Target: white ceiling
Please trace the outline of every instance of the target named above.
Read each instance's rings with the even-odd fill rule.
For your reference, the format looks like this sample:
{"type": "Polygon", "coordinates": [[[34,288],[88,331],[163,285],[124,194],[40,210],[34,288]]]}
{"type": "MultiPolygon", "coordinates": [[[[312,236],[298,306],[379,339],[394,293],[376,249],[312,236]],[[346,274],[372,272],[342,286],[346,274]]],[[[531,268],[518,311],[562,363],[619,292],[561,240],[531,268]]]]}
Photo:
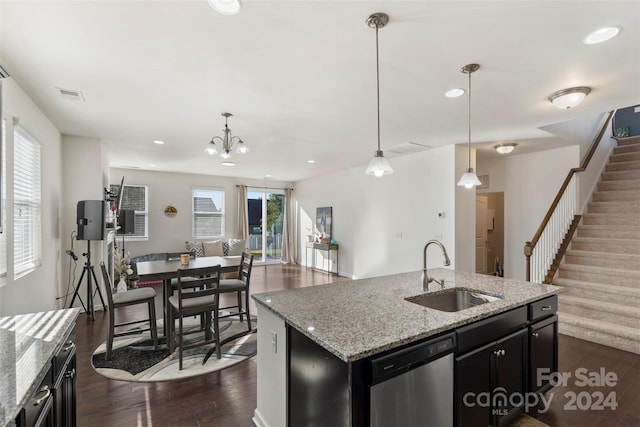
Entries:
{"type": "Polygon", "coordinates": [[[640,103],[640,1],[632,1],[306,1],[245,0],[240,15],[222,16],[209,7],[206,0],[74,1],[0,1],[0,62],[64,134],[94,137],[107,142],[111,166],[232,176],[293,181],[345,168],[366,165],[376,148],[375,31],[364,23],[372,12],[387,12],[391,22],[379,31],[380,59],[381,142],[383,150],[412,141],[433,147],[467,142],[467,98],[447,99],[443,95],[447,89],[467,86],[467,76],[459,71],[467,63],[476,62],[482,66],[472,77],[472,142],[484,146],[510,141],[548,148],[569,143],[538,128],[640,103]],[[234,157],[237,167],[221,167],[219,158],[206,155],[203,150],[212,136],[222,134],[225,110],[234,114],[228,125],[252,150],[246,155],[234,157]],[[574,86],[589,86],[594,89],[582,105],[570,110],[558,110],[546,99],[553,91],[574,86]],[[604,25],[621,25],[624,31],[615,39],[600,45],[584,46],[582,37],[604,25]],[[81,91],[87,102],[65,100],[55,87],[81,91]],[[165,146],[152,145],[154,138],[166,141],[165,146]]]}

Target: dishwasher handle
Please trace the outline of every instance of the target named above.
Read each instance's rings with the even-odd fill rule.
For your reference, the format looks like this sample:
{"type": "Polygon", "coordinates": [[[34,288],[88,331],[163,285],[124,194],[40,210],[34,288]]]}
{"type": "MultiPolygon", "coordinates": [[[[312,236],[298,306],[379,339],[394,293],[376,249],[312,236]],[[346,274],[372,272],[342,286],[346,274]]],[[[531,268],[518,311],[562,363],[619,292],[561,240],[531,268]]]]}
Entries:
{"type": "Polygon", "coordinates": [[[439,337],[409,346],[403,349],[375,358],[371,360],[371,385],[374,385],[425,364],[430,362],[454,351],[456,343],[455,337],[455,333],[450,333],[439,337]]]}

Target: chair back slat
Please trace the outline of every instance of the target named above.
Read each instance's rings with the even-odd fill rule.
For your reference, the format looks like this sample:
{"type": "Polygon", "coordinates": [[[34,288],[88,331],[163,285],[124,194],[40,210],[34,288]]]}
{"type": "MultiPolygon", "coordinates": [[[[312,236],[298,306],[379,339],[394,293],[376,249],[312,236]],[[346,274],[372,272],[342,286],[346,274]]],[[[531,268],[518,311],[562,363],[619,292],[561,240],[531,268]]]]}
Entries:
{"type": "Polygon", "coordinates": [[[246,283],[248,288],[250,280],[254,255],[246,252],[242,252],[241,261],[239,274],[238,278],[246,283]]]}
{"type": "Polygon", "coordinates": [[[106,291],[108,302],[108,307],[113,307],[113,290],[114,286],[110,279],[107,269],[104,262],[100,262],[100,266],[102,274],[103,281],[104,287],[106,291]]]}

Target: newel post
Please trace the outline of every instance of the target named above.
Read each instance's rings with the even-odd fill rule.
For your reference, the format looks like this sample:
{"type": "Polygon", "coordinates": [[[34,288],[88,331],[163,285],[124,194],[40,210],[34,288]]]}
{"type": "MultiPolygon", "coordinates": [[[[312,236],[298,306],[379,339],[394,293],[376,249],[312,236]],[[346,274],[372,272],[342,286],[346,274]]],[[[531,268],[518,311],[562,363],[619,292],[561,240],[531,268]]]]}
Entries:
{"type": "Polygon", "coordinates": [[[524,253],[526,260],[526,281],[530,281],[531,279],[531,267],[530,263],[531,263],[530,259],[532,252],[532,248],[531,243],[530,241],[526,241],[524,248],[524,253]]]}

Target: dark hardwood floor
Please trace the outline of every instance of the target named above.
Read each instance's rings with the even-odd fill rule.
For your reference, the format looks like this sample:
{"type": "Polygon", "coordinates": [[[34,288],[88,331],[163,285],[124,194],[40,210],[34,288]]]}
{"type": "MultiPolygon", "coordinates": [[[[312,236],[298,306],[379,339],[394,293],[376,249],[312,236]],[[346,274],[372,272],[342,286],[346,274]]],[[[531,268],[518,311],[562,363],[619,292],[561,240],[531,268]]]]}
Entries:
{"type": "MultiPolygon", "coordinates": [[[[254,426],[251,420],[256,404],[256,362],[252,359],[219,372],[190,379],[152,383],[134,383],[110,380],[96,373],[90,365],[91,354],[106,338],[106,314],[98,311],[94,322],[84,314],[80,314],[77,324],[77,411],[79,427],[125,427],[196,426],[245,427],[254,426]]],[[[531,415],[552,426],[640,426],[640,356],[565,336],[560,336],[560,371],[573,373],[566,386],[555,387],[547,395],[553,394],[551,409],[544,413],[531,415]],[[591,396],[596,391],[615,391],[618,407],[614,410],[566,410],[565,405],[569,402],[564,393],[587,393],[591,396]],[[575,370],[583,367],[590,371],[599,371],[601,367],[617,374],[618,379],[616,387],[580,387],[576,385],[575,370]]],[[[271,265],[254,267],[252,275],[252,293],[311,286],[344,279],[296,266],[271,265]]],[[[124,317],[132,317],[145,308],[129,307],[124,317]]],[[[161,300],[162,291],[158,286],[156,304],[159,314],[162,309],[161,300]]]]}

